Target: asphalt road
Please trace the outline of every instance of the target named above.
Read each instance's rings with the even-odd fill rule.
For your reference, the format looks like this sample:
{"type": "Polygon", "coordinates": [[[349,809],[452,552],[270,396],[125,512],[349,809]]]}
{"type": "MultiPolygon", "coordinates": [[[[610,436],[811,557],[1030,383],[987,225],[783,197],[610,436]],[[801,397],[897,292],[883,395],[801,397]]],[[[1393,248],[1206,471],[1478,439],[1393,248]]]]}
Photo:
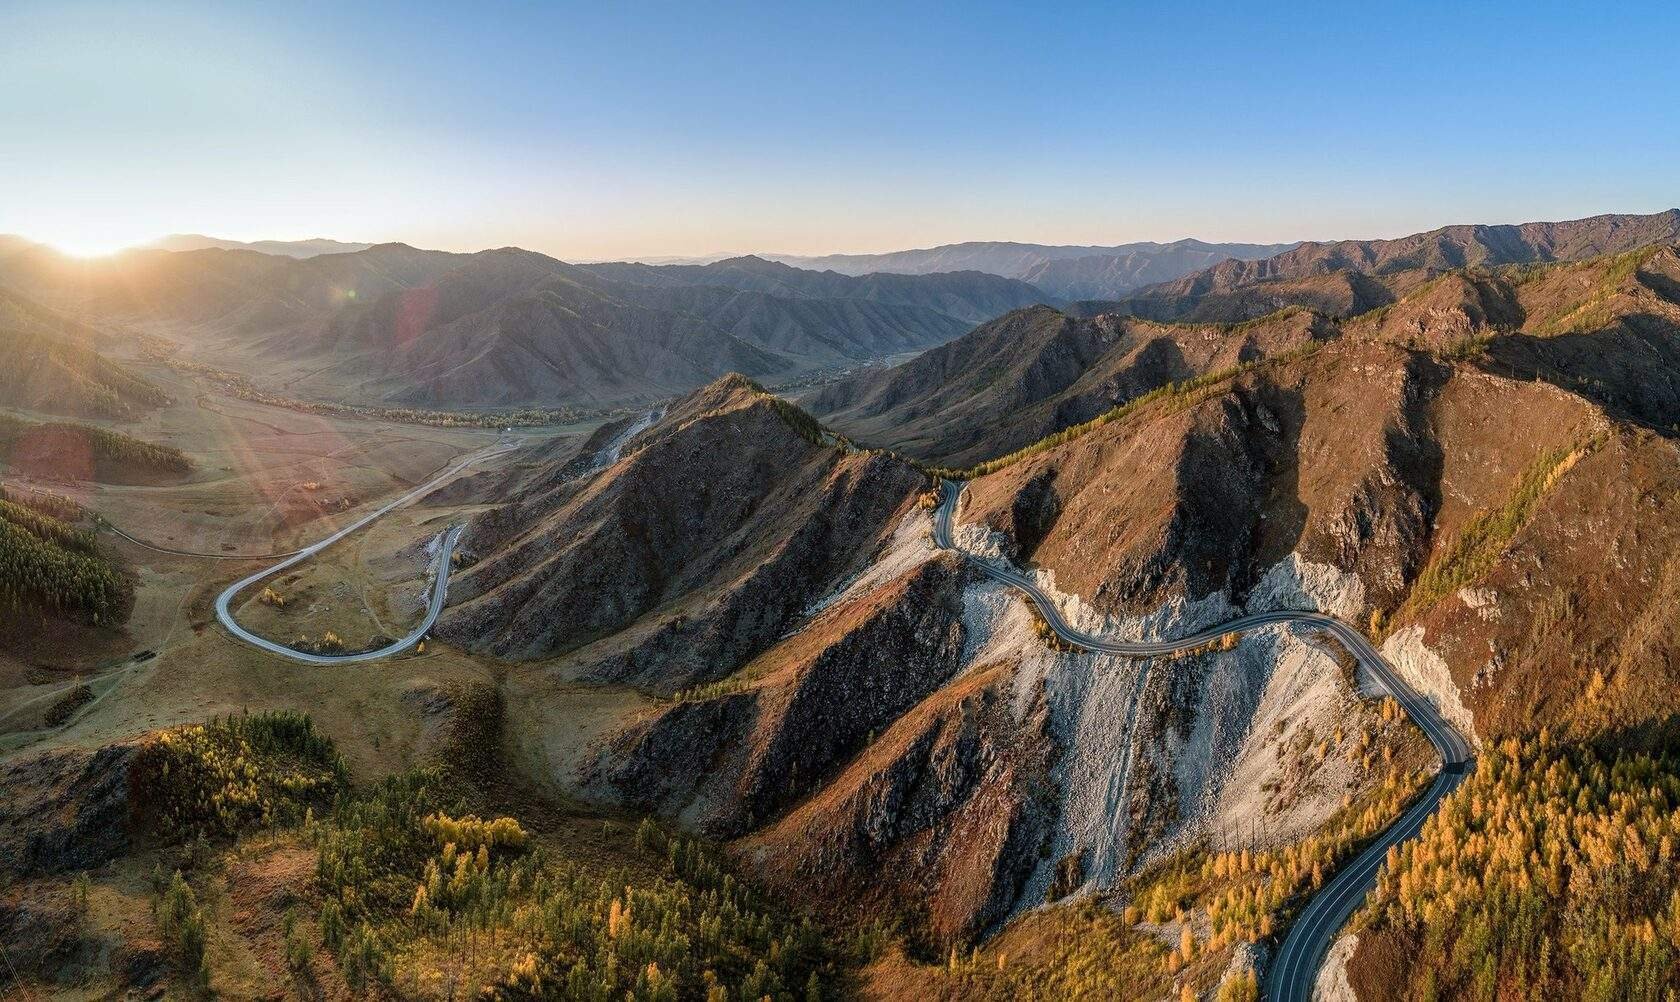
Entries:
{"type": "MultiPolygon", "coordinates": [[[[1411,719],[1421,728],[1440,754],[1444,766],[1430,787],[1387,831],[1341,868],[1307,904],[1289,930],[1266,974],[1266,996],[1269,1002],[1310,1002],[1320,965],[1340,929],[1369,893],[1388,848],[1415,836],[1426,819],[1474,767],[1470,744],[1428,701],[1407,685],[1360,631],[1334,617],[1318,612],[1280,610],[1245,616],[1182,638],[1166,641],[1113,641],[1083,633],[1068,626],[1053,602],[1029,578],[1000,563],[967,555],[970,561],[987,576],[1023,591],[1034,603],[1050,628],[1063,640],[1085,650],[1131,656],[1157,656],[1197,647],[1226,634],[1279,624],[1302,624],[1321,629],[1335,637],[1403,707],[1411,719]]],[[[954,512],[963,487],[947,480],[934,521],[934,540],[937,547],[955,550],[951,535],[954,512]]]]}
{"type": "Polygon", "coordinates": [[[339,655],[327,655],[304,652],[259,636],[242,627],[231,613],[231,603],[240,592],[261,581],[313,557],[323,550],[385,515],[426,495],[472,464],[517,448],[519,441],[505,439],[495,445],[466,456],[447,467],[432,479],[345,526],[323,540],[297,551],[278,563],[235,582],[217,597],[215,605],[216,616],[228,631],[248,644],[295,661],[320,665],[338,665],[370,661],[389,656],[413,646],[432,628],[444,605],[453,552],[466,526],[457,523],[440,535],[437,555],[434,560],[434,583],[426,617],[418,626],[403,638],[376,650],[339,655]]]}

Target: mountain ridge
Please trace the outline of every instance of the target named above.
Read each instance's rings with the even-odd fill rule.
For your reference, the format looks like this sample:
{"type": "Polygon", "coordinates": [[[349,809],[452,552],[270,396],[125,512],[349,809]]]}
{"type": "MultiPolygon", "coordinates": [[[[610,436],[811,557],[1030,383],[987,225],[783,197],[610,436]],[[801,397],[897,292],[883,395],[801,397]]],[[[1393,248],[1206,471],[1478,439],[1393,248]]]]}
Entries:
{"type": "Polygon", "coordinates": [[[786,264],[853,275],[875,272],[911,274],[963,271],[980,271],[1030,282],[1054,298],[1069,299],[1114,297],[1152,282],[1171,279],[1224,259],[1268,257],[1296,244],[1211,243],[1190,238],[1164,243],[1148,241],[1109,246],[1040,244],[1006,241],[976,241],[876,254],[785,255],[769,254],[761,256],[786,264]]]}

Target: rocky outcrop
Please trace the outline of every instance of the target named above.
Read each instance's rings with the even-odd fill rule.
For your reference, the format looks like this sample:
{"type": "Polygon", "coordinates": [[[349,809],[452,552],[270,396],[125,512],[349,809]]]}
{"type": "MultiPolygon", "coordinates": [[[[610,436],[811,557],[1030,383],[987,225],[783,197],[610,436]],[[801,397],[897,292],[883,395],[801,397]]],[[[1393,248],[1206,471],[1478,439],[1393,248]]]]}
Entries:
{"type": "Polygon", "coordinates": [[[0,767],[0,865],[15,875],[58,873],[95,868],[129,850],[134,830],[130,778],[143,746],[139,741],[107,745],[96,750],[59,749],[9,761],[0,767]]]}

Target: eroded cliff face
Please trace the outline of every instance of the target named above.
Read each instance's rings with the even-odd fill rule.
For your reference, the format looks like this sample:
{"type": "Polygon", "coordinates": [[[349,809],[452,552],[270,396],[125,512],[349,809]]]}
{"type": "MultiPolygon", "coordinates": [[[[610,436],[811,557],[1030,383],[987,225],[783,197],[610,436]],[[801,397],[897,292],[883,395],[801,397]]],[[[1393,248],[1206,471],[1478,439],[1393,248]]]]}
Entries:
{"type": "MultiPolygon", "coordinates": [[[[1017,593],[975,575],[958,557],[932,549],[930,514],[909,511],[873,566],[820,602],[801,627],[723,685],[662,708],[607,737],[574,779],[585,793],[644,808],[726,839],[749,870],[795,900],[843,917],[899,915],[939,946],[981,937],[1024,909],[1075,893],[1108,890],[1150,861],[1194,840],[1212,838],[1217,844],[1273,844],[1314,832],[1366,778],[1339,755],[1304,756],[1309,744],[1353,742],[1368,711],[1335,661],[1315,640],[1280,629],[1255,634],[1230,649],[1175,659],[1132,659],[1053,651],[1036,634],[1033,614],[1017,593]]],[[[1054,592],[1069,620],[1112,636],[1168,636],[1230,617],[1234,609],[1216,595],[1189,606],[1176,599],[1149,617],[1101,613],[1075,595],[1054,592]]],[[[982,554],[997,540],[978,526],[964,528],[965,545],[982,554]]],[[[1039,571],[1042,584],[1055,591],[1051,572],[1039,571]]]]}
{"type": "MultiPolygon", "coordinates": [[[[1474,738],[1549,724],[1652,743],[1673,737],[1680,625],[1680,457],[1671,441],[1621,422],[1596,401],[1541,380],[1499,372],[1495,356],[1455,348],[1465,337],[1535,311],[1535,296],[1469,279],[1430,286],[1362,333],[1172,394],[970,482],[959,510],[956,542],[975,559],[1009,559],[1038,580],[1074,627],[1118,639],[1175,637],[1259,610],[1316,608],[1371,630],[1399,670],[1474,738]]],[[[1376,691],[1325,638],[1285,627],[1255,631],[1231,645],[1168,660],[1101,657],[1046,648],[1023,601],[932,549],[929,514],[909,488],[863,546],[873,557],[815,574],[756,652],[699,678],[721,680],[610,731],[565,781],[592,795],[645,807],[721,838],[764,879],[798,899],[846,915],[899,913],[941,945],[983,935],[1022,910],[1074,893],[1110,890],[1180,846],[1273,846],[1314,835],[1376,782],[1368,757],[1374,741],[1405,749],[1408,770],[1429,768],[1427,745],[1376,710],[1376,691]]],[[[618,641],[598,641],[573,656],[614,665],[618,641]]],[[[633,443],[618,467],[632,467],[647,443],[633,443]]],[[[644,645],[655,629],[624,630],[644,645]]]]}
{"type": "Polygon", "coordinates": [[[1590,401],[1545,383],[1508,378],[1469,364],[1386,344],[1338,342],[1308,359],[1254,372],[1105,426],[971,483],[962,510],[995,550],[1038,568],[1103,619],[1157,619],[1164,610],[1212,605],[1230,611],[1312,607],[1374,629],[1396,667],[1467,731],[1480,738],[1547,722],[1603,731],[1651,718],[1659,681],[1677,675],[1665,610],[1672,608],[1676,543],[1663,512],[1673,495],[1678,456],[1670,440],[1618,424],[1590,401]],[[1584,641],[1611,658],[1600,684],[1570,651],[1584,641]],[[1602,705],[1583,715],[1588,688],[1602,705]]]}

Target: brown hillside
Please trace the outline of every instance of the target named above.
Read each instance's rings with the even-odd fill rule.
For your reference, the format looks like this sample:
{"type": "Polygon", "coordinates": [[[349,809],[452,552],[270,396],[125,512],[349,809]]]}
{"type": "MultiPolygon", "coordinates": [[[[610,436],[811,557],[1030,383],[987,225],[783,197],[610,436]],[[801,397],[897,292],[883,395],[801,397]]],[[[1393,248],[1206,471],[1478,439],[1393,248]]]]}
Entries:
{"type": "Polygon", "coordinates": [[[1347,341],[1282,367],[1258,370],[1199,394],[1166,400],[973,482],[964,516],[1006,534],[1023,560],[1055,572],[1057,585],[1110,612],[1147,612],[1166,600],[1222,593],[1241,601],[1288,554],[1357,579],[1362,597],[1350,616],[1381,610],[1406,662],[1415,639],[1444,661],[1455,692],[1483,736],[1523,731],[1550,722],[1590,735],[1625,734],[1645,743],[1675,738],[1676,603],[1680,542],[1665,508],[1680,482],[1680,453],[1669,440],[1612,424],[1593,403],[1542,382],[1491,375],[1470,364],[1381,344],[1347,341]]]}
{"type": "Polygon", "coordinates": [[[850,453],[821,440],[814,422],[735,375],[688,397],[632,442],[623,459],[588,479],[568,482],[559,474],[475,523],[466,544],[481,559],[452,585],[452,603],[439,629],[462,643],[503,656],[533,659],[573,651],[569,664],[588,677],[626,681],[665,691],[722,677],[765,647],[835,581],[863,563],[926,479],[912,467],[885,454],[850,453]]]}
{"type": "Polygon", "coordinates": [[[964,565],[954,556],[924,563],[862,599],[837,606],[753,660],[709,695],[689,697],[624,730],[603,748],[593,767],[595,778],[622,801],[684,817],[714,837],[739,835],[774,817],[826,781],[835,768],[862,750],[871,738],[945,683],[957,666],[964,640],[959,598],[966,576],[964,565]],[[705,771],[686,767],[693,761],[711,764],[705,771]]]}
{"type": "Polygon", "coordinates": [[[734,844],[735,855],[796,902],[859,922],[902,915],[942,945],[978,937],[1008,915],[1035,865],[1047,834],[1042,802],[1054,753],[1039,720],[1022,727],[1009,715],[1006,666],[968,671],[902,716],[825,787],[779,821],[734,844]]]}
{"type": "Polygon", "coordinates": [[[1345,271],[1382,275],[1415,270],[1442,271],[1473,267],[1581,260],[1680,239],[1680,208],[1650,215],[1604,215],[1563,222],[1540,222],[1517,225],[1455,225],[1391,240],[1308,242],[1270,258],[1254,261],[1232,259],[1173,282],[1143,290],[1137,299],[1177,298],[1226,292],[1266,280],[1296,279],[1345,271]]]}
{"type": "Polygon", "coordinates": [[[961,465],[1008,453],[1069,425],[1082,422],[1161,386],[1303,347],[1334,333],[1333,325],[1307,310],[1291,310],[1245,325],[1174,326],[1109,315],[1079,320],[1045,306],[1007,315],[893,370],[862,376],[825,389],[810,401],[814,410],[860,441],[882,444],[936,463],[961,465]]]}

